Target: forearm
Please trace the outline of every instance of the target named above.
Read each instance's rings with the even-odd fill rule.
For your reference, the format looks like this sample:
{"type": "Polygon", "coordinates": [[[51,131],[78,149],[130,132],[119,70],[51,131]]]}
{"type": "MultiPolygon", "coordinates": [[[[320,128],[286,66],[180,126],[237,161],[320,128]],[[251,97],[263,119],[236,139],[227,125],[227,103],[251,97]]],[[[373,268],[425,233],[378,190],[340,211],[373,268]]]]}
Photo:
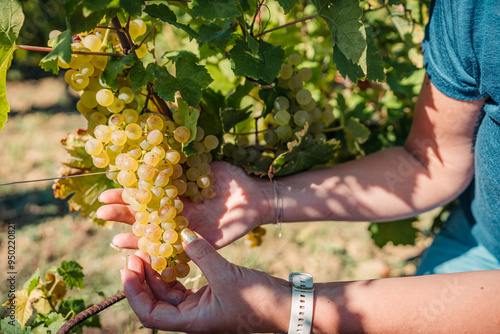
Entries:
{"type": "MultiPolygon", "coordinates": [[[[398,219],[411,216],[445,203],[459,194],[470,180],[472,170],[458,170],[432,162],[426,165],[418,161],[409,151],[402,147],[396,147],[379,152],[355,161],[328,168],[306,172],[291,176],[277,179],[280,192],[283,199],[283,222],[290,222],[328,220],[355,221],[381,221],[398,219]]],[[[469,159],[472,166],[472,154],[463,155],[463,160],[469,159]]],[[[267,192],[272,192],[271,187],[267,192]]]]}
{"type": "Polygon", "coordinates": [[[500,325],[500,270],[451,274],[383,279],[367,281],[343,282],[316,284],[315,293],[315,309],[313,323],[313,333],[341,333],[345,332],[382,333],[451,333],[466,332],[489,333],[497,332],[500,325]]]}

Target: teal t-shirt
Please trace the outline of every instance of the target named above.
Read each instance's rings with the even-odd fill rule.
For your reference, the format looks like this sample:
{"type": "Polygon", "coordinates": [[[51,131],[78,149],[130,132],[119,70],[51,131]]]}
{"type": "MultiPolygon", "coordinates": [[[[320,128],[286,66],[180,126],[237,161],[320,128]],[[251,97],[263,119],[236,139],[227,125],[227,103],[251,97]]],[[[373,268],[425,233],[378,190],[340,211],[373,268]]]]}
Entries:
{"type": "Polygon", "coordinates": [[[482,111],[484,115],[478,128],[475,146],[475,171],[473,195],[466,204],[471,207],[472,233],[480,244],[490,251],[496,258],[500,260],[500,0],[434,0],[431,5],[430,20],[426,28],[426,37],[422,44],[426,69],[431,82],[445,95],[458,100],[473,100],[487,98],[482,111]]]}

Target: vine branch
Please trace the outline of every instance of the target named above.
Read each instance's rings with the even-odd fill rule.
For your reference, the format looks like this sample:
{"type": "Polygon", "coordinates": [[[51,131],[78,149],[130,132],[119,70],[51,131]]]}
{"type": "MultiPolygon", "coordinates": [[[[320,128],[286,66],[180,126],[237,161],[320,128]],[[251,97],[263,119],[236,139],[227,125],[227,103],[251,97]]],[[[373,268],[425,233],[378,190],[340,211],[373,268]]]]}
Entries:
{"type": "Polygon", "coordinates": [[[65,334],[69,333],[69,331],[80,323],[93,316],[112,305],[120,301],[126,297],[123,290],[114,295],[105,299],[101,302],[90,307],[83,311],[79,313],[68,321],[58,330],[57,334],[65,334]]]}
{"type": "MultiPolygon", "coordinates": [[[[125,57],[125,55],[120,53],[99,52],[83,51],[72,51],[73,54],[93,55],[104,56],[120,57],[125,57]]],[[[25,45],[16,45],[15,48],[25,50],[33,51],[48,52],[52,52],[54,48],[46,47],[41,47],[25,45]]]]}
{"type": "Polygon", "coordinates": [[[319,17],[320,15],[318,12],[317,14],[310,16],[297,20],[290,22],[274,28],[266,30],[256,35],[255,34],[255,38],[261,37],[263,35],[277,30],[282,29],[295,24],[319,17]]]}

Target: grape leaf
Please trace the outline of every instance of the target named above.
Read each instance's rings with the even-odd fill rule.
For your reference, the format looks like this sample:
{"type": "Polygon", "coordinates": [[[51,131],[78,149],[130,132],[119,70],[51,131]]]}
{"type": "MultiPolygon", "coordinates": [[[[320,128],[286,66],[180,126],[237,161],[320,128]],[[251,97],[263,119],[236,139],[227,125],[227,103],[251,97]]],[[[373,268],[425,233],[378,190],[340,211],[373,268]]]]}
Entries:
{"type": "Polygon", "coordinates": [[[335,141],[331,141],[315,142],[309,133],[307,133],[308,128],[307,124],[303,130],[296,133],[297,139],[287,144],[289,150],[276,158],[271,166],[269,173],[269,177],[271,178],[275,176],[283,176],[298,173],[309,169],[317,165],[321,165],[333,160],[335,153],[339,148],[339,143],[335,141]]]}
{"type": "Polygon", "coordinates": [[[14,321],[9,317],[5,317],[5,318],[1,320],[1,329],[4,334],[28,334],[33,333],[30,326],[29,326],[22,328],[18,321],[14,321]]]}
{"type": "Polygon", "coordinates": [[[37,287],[40,283],[40,271],[38,267],[36,270],[27,281],[23,284],[23,288],[27,289],[28,290],[28,294],[37,287]]]}
{"type": "Polygon", "coordinates": [[[81,289],[83,288],[84,276],[81,265],[74,261],[62,261],[59,268],[57,268],[58,273],[59,273],[68,287],[71,289],[74,287],[81,289]]]}
{"type": "Polygon", "coordinates": [[[198,28],[198,32],[201,38],[201,46],[209,42],[209,45],[213,45],[221,50],[225,49],[232,36],[232,34],[237,29],[232,25],[232,21],[228,21],[224,27],[222,28],[215,24],[211,23],[203,25],[198,28]]]}
{"type": "Polygon", "coordinates": [[[184,100],[191,106],[196,106],[202,97],[202,92],[213,80],[204,66],[197,65],[197,60],[189,56],[181,55],[175,64],[176,72],[176,77],[172,76],[165,67],[160,67],[156,66],[155,74],[157,78],[157,81],[154,87],[154,91],[157,92],[160,97],[166,101],[175,102],[175,93],[179,92],[184,100]]]}
{"type": "Polygon", "coordinates": [[[103,82],[107,84],[110,88],[116,91],[118,87],[117,79],[119,74],[123,71],[123,66],[130,66],[134,64],[135,60],[132,53],[122,58],[110,57],[105,69],[101,75],[103,82]]]}
{"type": "MultiPolygon", "coordinates": [[[[95,222],[101,225],[106,223],[104,220],[96,219],[95,214],[96,210],[103,204],[98,201],[98,197],[103,190],[120,187],[117,184],[110,180],[104,175],[91,175],[82,177],[61,179],[56,182],[53,186],[55,197],[64,199],[72,196],[68,200],[69,207],[71,211],[76,211],[81,210],[81,214],[87,216],[95,222]]],[[[70,133],[66,138],[61,141],[64,147],[70,155],[69,161],[65,163],[65,166],[60,169],[59,174],[64,176],[89,172],[99,172],[104,170],[96,168],[93,164],[92,159],[86,152],[84,147],[87,140],[91,138],[88,134],[86,130],[79,130],[76,135],[70,133]]]]}
{"type": "Polygon", "coordinates": [[[191,61],[198,62],[198,57],[193,53],[189,51],[183,50],[179,51],[169,51],[165,52],[162,56],[163,59],[169,59],[175,62],[179,60],[179,58],[184,57],[191,60],[191,61]]]}
{"type": "Polygon", "coordinates": [[[164,22],[168,23],[176,27],[185,31],[190,37],[195,39],[199,42],[201,42],[201,38],[199,34],[187,25],[177,22],[177,18],[174,12],[167,6],[163,4],[155,4],[149,5],[143,10],[152,17],[157,18],[164,22]]]}
{"type": "Polygon", "coordinates": [[[238,85],[232,94],[228,96],[227,101],[227,105],[232,108],[235,109],[240,109],[241,105],[241,102],[242,98],[249,94],[250,92],[254,87],[252,83],[248,80],[245,80],[245,83],[242,85],[238,85]]]}
{"type": "Polygon", "coordinates": [[[243,76],[252,78],[256,80],[261,80],[265,83],[270,84],[278,75],[285,57],[285,53],[281,47],[282,46],[275,46],[262,40],[259,41],[259,51],[255,54],[249,49],[248,44],[244,39],[239,39],[229,53],[231,59],[231,63],[233,71],[236,76],[243,76]]]}
{"type": "Polygon", "coordinates": [[[252,36],[249,34],[248,33],[246,37],[247,39],[248,47],[254,57],[258,52],[260,46],[258,41],[252,36]]]}
{"type": "Polygon", "coordinates": [[[408,218],[402,220],[387,222],[370,224],[368,228],[371,234],[371,236],[376,245],[381,248],[390,242],[391,242],[395,245],[415,245],[416,238],[418,234],[419,230],[412,226],[412,223],[417,219],[413,218],[408,218]]]}
{"type": "Polygon", "coordinates": [[[242,109],[227,109],[222,111],[222,118],[224,130],[225,132],[229,132],[235,125],[245,120],[251,115],[251,111],[248,110],[253,106],[247,106],[246,108],[242,109]]]}
{"type": "Polygon", "coordinates": [[[296,5],[300,3],[300,0],[278,0],[278,2],[283,9],[284,9],[285,13],[287,13],[292,10],[295,6],[296,5]]]}
{"type": "Polygon", "coordinates": [[[349,133],[353,135],[357,142],[361,143],[362,144],[367,141],[370,135],[370,131],[364,124],[360,123],[359,119],[352,117],[351,117],[346,122],[344,130],[349,133]]]}
{"type": "Polygon", "coordinates": [[[197,0],[193,0],[193,14],[197,17],[202,17],[208,20],[222,19],[226,19],[238,17],[242,14],[239,8],[239,3],[235,0],[221,0],[215,1],[197,0]]]}
{"type": "Polygon", "coordinates": [[[33,312],[32,304],[38,300],[44,293],[40,290],[36,289],[32,291],[32,292],[28,294],[28,290],[23,289],[15,292],[15,317],[21,326],[21,329],[24,329],[24,326],[31,316],[33,312]]]}
{"type": "Polygon", "coordinates": [[[224,96],[220,92],[216,92],[211,89],[206,89],[203,94],[203,98],[200,102],[201,110],[200,116],[198,122],[199,126],[204,129],[205,135],[213,135],[217,136],[220,140],[222,139],[223,131],[222,123],[220,114],[222,110],[226,107],[224,96]]]}
{"type": "Polygon", "coordinates": [[[59,70],[58,63],[58,59],[60,58],[69,63],[71,59],[72,49],[71,50],[72,38],[71,31],[67,30],[50,40],[53,42],[54,48],[51,52],[41,59],[40,63],[40,67],[46,71],[50,71],[54,74],[58,74],[59,70]]]}
{"type": "Polygon", "coordinates": [[[132,93],[136,92],[149,83],[154,83],[156,79],[153,68],[149,66],[145,69],[141,61],[136,61],[134,65],[131,67],[129,75],[130,77],[132,93]]]}
{"type": "Polygon", "coordinates": [[[128,13],[133,16],[140,16],[142,12],[142,6],[145,5],[145,0],[120,0],[120,6],[128,13]]]}
{"type": "Polygon", "coordinates": [[[105,9],[113,0],[84,0],[83,2],[84,6],[84,10],[88,13],[105,9]]]}
{"type": "Polygon", "coordinates": [[[83,32],[87,32],[93,30],[105,16],[109,18],[114,17],[119,10],[120,9],[116,7],[106,8],[106,9],[89,13],[86,10],[85,4],[81,3],[77,0],[67,0],[64,4],[66,15],[67,26],[72,34],[77,34],[83,32]]]}
{"type": "Polygon", "coordinates": [[[62,314],[54,312],[51,312],[47,317],[45,321],[45,325],[47,326],[47,330],[51,332],[52,333],[56,333],[66,322],[67,321],[62,314]]]}
{"type": "Polygon", "coordinates": [[[24,16],[21,5],[18,0],[8,0],[0,2],[0,130],[3,128],[8,116],[7,116],[10,111],[10,106],[7,99],[6,92],[6,75],[7,71],[10,67],[15,49],[15,42],[18,36],[24,21],[24,16]]]}
{"type": "Polygon", "coordinates": [[[359,5],[359,0],[341,0],[337,1],[323,0],[317,0],[317,8],[320,15],[328,24],[330,31],[333,45],[338,45],[339,50],[349,59],[355,64],[360,66],[365,75],[367,72],[367,56],[366,52],[367,48],[366,33],[360,20],[363,12],[359,5]]]}

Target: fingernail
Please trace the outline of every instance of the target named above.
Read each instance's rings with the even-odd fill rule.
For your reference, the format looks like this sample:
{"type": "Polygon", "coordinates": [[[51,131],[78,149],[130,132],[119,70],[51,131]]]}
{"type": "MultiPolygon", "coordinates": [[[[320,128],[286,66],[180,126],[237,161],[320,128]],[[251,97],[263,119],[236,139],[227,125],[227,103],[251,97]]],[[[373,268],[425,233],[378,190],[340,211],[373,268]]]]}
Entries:
{"type": "Polygon", "coordinates": [[[180,233],[183,240],[185,242],[188,244],[192,243],[193,241],[197,239],[197,236],[188,228],[184,228],[180,233]]]}
{"type": "Polygon", "coordinates": [[[123,278],[123,269],[120,269],[120,277],[123,278]]]}
{"type": "Polygon", "coordinates": [[[96,212],[96,218],[101,219],[102,219],[99,208],[96,212]]]}

